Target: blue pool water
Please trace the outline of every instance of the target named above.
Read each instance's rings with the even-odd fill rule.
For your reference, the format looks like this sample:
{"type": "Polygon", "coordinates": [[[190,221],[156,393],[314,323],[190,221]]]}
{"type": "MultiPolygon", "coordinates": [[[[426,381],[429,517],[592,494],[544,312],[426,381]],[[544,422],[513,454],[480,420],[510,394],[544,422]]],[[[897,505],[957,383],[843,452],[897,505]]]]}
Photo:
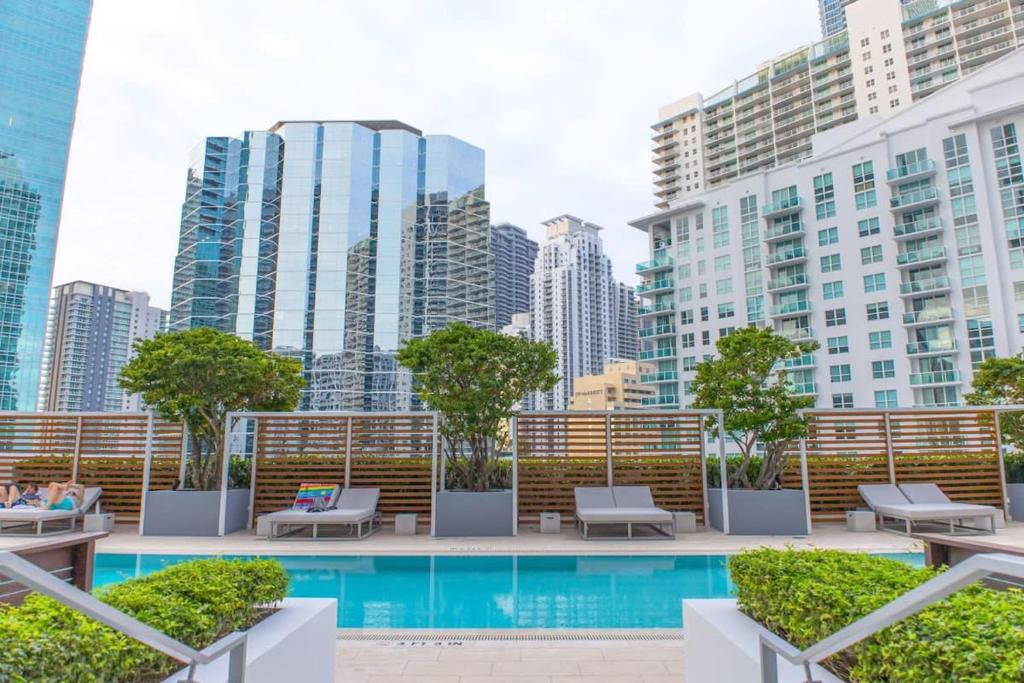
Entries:
{"type": "MultiPolygon", "coordinates": [[[[682,626],[681,601],[685,598],[728,598],[733,588],[728,573],[726,556],[445,556],[277,556],[290,575],[290,596],[338,598],[338,626],[348,628],[672,628],[682,626]]],[[[96,587],[143,575],[194,556],[184,555],[97,554],[94,579],[96,587]]],[[[919,565],[924,561],[920,553],[889,556],[919,565]]]]}

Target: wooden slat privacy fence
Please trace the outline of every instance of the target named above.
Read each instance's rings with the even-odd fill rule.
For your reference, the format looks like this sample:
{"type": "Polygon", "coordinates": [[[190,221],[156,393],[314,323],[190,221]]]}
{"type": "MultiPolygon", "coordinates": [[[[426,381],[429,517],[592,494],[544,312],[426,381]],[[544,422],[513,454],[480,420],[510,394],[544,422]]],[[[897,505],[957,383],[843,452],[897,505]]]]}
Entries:
{"type": "MultiPolygon", "coordinates": [[[[74,477],[85,486],[101,486],[103,490],[102,506],[105,511],[115,512],[119,521],[136,521],[139,515],[149,416],[142,413],[2,413],[0,417],[0,482],[34,482],[44,487],[51,481],[65,481],[74,477]]],[[[154,419],[152,444],[153,460],[150,489],[170,489],[178,476],[183,434],[181,425],[154,419]]]]}
{"type": "Polygon", "coordinates": [[[318,415],[307,412],[276,415],[262,414],[243,417],[247,421],[254,458],[253,497],[255,515],[287,508],[292,502],[301,483],[336,483],[340,485],[377,487],[381,488],[380,509],[386,522],[392,522],[395,514],[401,512],[418,512],[420,525],[429,525],[431,508],[431,468],[433,460],[433,415],[429,413],[318,415]]]}
{"type": "Polygon", "coordinates": [[[657,505],[667,509],[693,511],[702,521],[704,514],[704,493],[701,417],[698,413],[651,412],[573,413],[523,413],[516,418],[516,446],[518,453],[518,507],[520,525],[537,523],[541,512],[561,512],[563,524],[572,524],[575,507],[573,491],[576,486],[649,485],[657,505]]]}
{"type": "MultiPolygon", "coordinates": [[[[1000,475],[997,436],[992,411],[966,409],[960,410],[861,410],[810,412],[809,434],[806,443],[809,494],[812,519],[816,521],[841,521],[848,510],[866,507],[857,490],[858,484],[931,482],[938,484],[952,500],[1003,507],[1005,496],[1000,475]]],[[[794,448],[784,478],[784,486],[800,489],[799,454],[794,448]]]]}

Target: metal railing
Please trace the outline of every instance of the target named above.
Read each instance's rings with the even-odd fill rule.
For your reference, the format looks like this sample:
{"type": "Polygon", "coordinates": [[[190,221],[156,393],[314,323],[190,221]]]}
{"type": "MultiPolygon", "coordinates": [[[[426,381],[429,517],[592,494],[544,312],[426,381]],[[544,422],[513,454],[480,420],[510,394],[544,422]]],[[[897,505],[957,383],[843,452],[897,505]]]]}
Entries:
{"type": "Polygon", "coordinates": [[[200,651],[172,638],[164,633],[102,602],[86,592],[69,585],[45,570],[8,551],[0,551],[0,573],[9,578],[38,593],[49,596],[64,605],[120,632],[188,666],[187,682],[195,682],[196,666],[210,664],[227,654],[228,658],[227,683],[244,683],[245,677],[247,636],[246,632],[233,632],[200,651]]]}
{"type": "Polygon", "coordinates": [[[903,619],[912,616],[933,604],[980,580],[993,575],[1007,576],[1024,580],[1024,558],[1001,553],[975,555],[945,572],[802,651],[774,634],[761,634],[759,638],[762,683],[779,683],[778,656],[793,665],[803,667],[807,683],[817,683],[812,674],[812,666],[846,649],[903,619]]]}

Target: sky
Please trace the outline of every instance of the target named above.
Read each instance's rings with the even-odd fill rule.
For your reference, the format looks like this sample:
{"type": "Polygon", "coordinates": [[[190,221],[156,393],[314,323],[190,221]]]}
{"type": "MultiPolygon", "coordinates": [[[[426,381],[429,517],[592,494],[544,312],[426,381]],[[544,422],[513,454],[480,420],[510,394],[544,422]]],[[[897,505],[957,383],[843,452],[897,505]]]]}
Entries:
{"type": "Polygon", "coordinates": [[[236,135],[289,119],[399,119],[430,134],[452,134],[486,151],[486,192],[493,222],[515,222],[540,241],[543,221],[567,212],[604,227],[603,240],[618,279],[635,284],[634,265],[647,258],[645,237],[627,223],[654,210],[649,132],[659,107],[696,91],[709,95],[753,71],[760,62],[820,38],[815,0],[374,0],[177,0],[171,3],[131,0],[95,0],[67,177],[54,284],[80,279],[151,293],[154,305],[168,307],[187,167],[192,149],[207,135],[236,135]]]}

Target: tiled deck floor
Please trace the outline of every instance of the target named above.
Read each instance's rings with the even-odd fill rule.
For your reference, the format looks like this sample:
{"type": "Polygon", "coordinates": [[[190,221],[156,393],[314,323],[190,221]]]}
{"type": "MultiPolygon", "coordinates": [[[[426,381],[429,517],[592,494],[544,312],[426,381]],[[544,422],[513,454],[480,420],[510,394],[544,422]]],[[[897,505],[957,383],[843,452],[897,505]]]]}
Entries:
{"type": "Polygon", "coordinates": [[[335,681],[341,683],[518,683],[680,683],[682,674],[683,642],[678,640],[632,642],[610,641],[548,642],[379,643],[342,640],[338,641],[335,681]]]}

